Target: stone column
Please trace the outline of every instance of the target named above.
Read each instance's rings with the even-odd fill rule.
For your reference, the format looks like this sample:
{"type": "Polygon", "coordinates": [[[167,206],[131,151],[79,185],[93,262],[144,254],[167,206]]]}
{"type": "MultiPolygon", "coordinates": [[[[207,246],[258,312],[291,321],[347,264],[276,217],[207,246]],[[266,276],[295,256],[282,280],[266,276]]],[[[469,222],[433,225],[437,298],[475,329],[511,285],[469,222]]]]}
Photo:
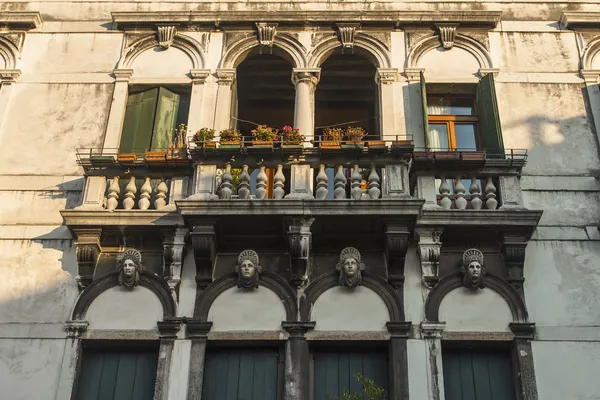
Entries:
{"type": "Polygon", "coordinates": [[[285,348],[284,398],[286,400],[308,400],[310,395],[309,390],[309,348],[305,336],[306,332],[314,328],[315,322],[292,321],[290,322],[282,322],[282,326],[290,335],[285,348]]]}
{"type": "Polygon", "coordinates": [[[109,117],[108,120],[103,148],[105,151],[114,152],[119,146],[123,125],[127,102],[129,82],[133,74],[133,69],[116,69],[112,72],[115,78],[115,83],[109,117]]]}
{"type": "MultiPolygon", "coordinates": [[[[599,142],[600,140],[600,70],[589,70],[581,69],[581,75],[584,79],[590,105],[590,109],[593,117],[593,121],[595,128],[595,132],[599,142]]],[[[598,153],[600,156],[600,148],[598,148],[598,153]]]]}
{"type": "Polygon", "coordinates": [[[519,394],[519,399],[526,400],[537,400],[538,396],[531,342],[534,338],[535,328],[535,323],[523,322],[524,323],[513,322],[508,325],[515,336],[515,340],[513,352],[513,356],[516,360],[518,366],[517,383],[519,394]]]}
{"type": "Polygon", "coordinates": [[[421,322],[421,334],[423,339],[425,339],[427,346],[428,357],[426,359],[428,378],[428,400],[444,400],[444,391],[442,355],[441,341],[442,333],[445,327],[445,322],[421,322]]]}
{"type": "Polygon", "coordinates": [[[169,399],[169,388],[172,382],[175,385],[177,377],[171,375],[171,366],[177,333],[180,331],[183,319],[171,317],[157,322],[157,326],[160,334],[160,343],[156,382],[154,394],[154,400],[165,400],[169,399]]]}
{"type": "Polygon", "coordinates": [[[295,164],[291,166],[291,178],[290,193],[285,196],[286,199],[314,199],[312,188],[313,172],[309,165],[303,164],[304,165],[295,164]]]}
{"type": "Polygon", "coordinates": [[[67,321],[64,326],[67,332],[67,336],[60,371],[57,391],[56,396],[57,399],[70,399],[73,397],[72,393],[77,389],[74,387],[77,370],[77,359],[81,352],[81,342],[80,338],[89,325],[88,321],[75,320],[73,321],[67,321]]]}
{"type": "Polygon", "coordinates": [[[236,73],[236,69],[217,69],[216,71],[218,87],[215,113],[214,128],[217,134],[224,129],[230,128],[231,122],[232,86],[235,80],[236,73]]]}
{"type": "Polygon", "coordinates": [[[379,133],[382,139],[387,140],[396,140],[395,123],[395,117],[396,111],[394,97],[394,89],[393,84],[397,81],[398,71],[396,68],[378,68],[376,73],[375,80],[378,85],[379,99],[380,129],[379,133]]]}
{"type": "Polygon", "coordinates": [[[188,198],[195,200],[209,200],[218,199],[216,182],[217,174],[217,165],[212,165],[196,164],[195,168],[194,185],[194,189],[193,194],[188,198]]]}
{"type": "Polygon", "coordinates": [[[407,340],[412,324],[410,321],[403,321],[401,322],[387,322],[386,326],[391,335],[389,350],[389,375],[395,378],[391,380],[389,389],[390,391],[390,400],[409,400],[408,375],[407,340]]]}
{"type": "Polygon", "coordinates": [[[8,108],[9,101],[14,85],[21,74],[21,71],[17,69],[13,70],[4,70],[0,71],[0,133],[5,116],[8,108]]]}
{"type": "Polygon", "coordinates": [[[187,142],[198,129],[202,128],[201,124],[203,108],[203,98],[205,85],[204,84],[207,77],[210,76],[210,69],[197,69],[189,71],[192,78],[192,88],[191,92],[190,103],[187,126],[188,126],[188,134],[186,140],[187,142]]]}
{"type": "Polygon", "coordinates": [[[438,190],[434,176],[428,175],[430,176],[418,176],[417,178],[416,197],[420,199],[425,199],[426,201],[422,208],[426,209],[441,209],[442,207],[437,204],[437,198],[438,190]]]}
{"type": "Polygon", "coordinates": [[[403,164],[398,164],[386,165],[385,170],[385,179],[383,187],[383,198],[405,198],[410,197],[408,169],[407,164],[401,163],[403,164]]]}
{"type": "Polygon", "coordinates": [[[201,400],[202,391],[207,335],[212,326],[212,322],[203,322],[198,319],[187,319],[187,336],[191,341],[191,348],[187,396],[187,400],[201,400]]]}
{"type": "Polygon", "coordinates": [[[501,205],[500,210],[509,209],[525,209],[523,202],[522,194],[519,177],[517,176],[499,176],[499,183],[500,201],[501,205]]]}
{"type": "MultiPolygon", "coordinates": [[[[320,76],[320,68],[314,69],[298,68],[294,68],[292,75],[292,82],[296,88],[294,120],[294,127],[299,129],[301,134],[305,136],[307,141],[314,139],[314,92],[320,76]]],[[[305,147],[312,147],[311,143],[305,143],[305,147]]]]}

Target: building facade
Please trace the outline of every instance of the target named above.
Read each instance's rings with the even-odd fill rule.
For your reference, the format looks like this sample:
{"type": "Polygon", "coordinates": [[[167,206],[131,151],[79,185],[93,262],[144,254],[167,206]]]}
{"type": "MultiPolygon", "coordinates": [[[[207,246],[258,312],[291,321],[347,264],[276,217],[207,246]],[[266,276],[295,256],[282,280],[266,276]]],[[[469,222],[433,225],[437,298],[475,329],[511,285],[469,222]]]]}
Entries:
{"type": "Polygon", "coordinates": [[[5,2],[0,13],[0,161],[0,272],[0,379],[3,399],[323,400],[361,389],[360,376],[372,379],[388,399],[545,399],[600,399],[600,355],[600,89],[600,6],[595,2],[288,2],[126,2],[123,1],[5,2]]]}

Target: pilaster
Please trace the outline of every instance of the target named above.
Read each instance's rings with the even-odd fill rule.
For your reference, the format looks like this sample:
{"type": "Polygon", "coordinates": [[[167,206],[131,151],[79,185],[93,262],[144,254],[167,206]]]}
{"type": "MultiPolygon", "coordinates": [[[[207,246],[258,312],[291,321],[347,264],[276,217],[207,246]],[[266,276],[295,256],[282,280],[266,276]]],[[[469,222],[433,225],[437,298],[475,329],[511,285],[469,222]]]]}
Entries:
{"type": "Polygon", "coordinates": [[[444,390],[442,354],[441,340],[443,331],[445,327],[445,322],[432,323],[423,321],[421,324],[421,336],[426,341],[428,357],[426,359],[428,379],[428,400],[444,400],[444,390]]]}
{"type": "Polygon", "coordinates": [[[315,322],[290,321],[292,322],[282,322],[282,326],[290,335],[285,348],[284,398],[287,400],[309,400],[310,396],[308,383],[310,378],[309,348],[305,335],[308,330],[314,329],[315,322]]]}
{"type": "Polygon", "coordinates": [[[216,71],[218,88],[217,91],[217,96],[215,114],[214,128],[217,133],[225,129],[230,128],[232,124],[230,120],[231,116],[232,88],[235,81],[236,73],[236,69],[217,69],[216,71]]]}
{"type": "Polygon", "coordinates": [[[194,187],[193,194],[188,198],[195,200],[207,200],[218,199],[216,179],[217,175],[217,165],[195,164],[194,187]]]}
{"type": "Polygon", "coordinates": [[[21,71],[17,69],[10,70],[0,70],[0,129],[1,129],[8,107],[11,94],[13,90],[14,85],[17,81],[21,74],[21,71]]]}
{"type": "Polygon", "coordinates": [[[308,164],[295,164],[291,166],[291,176],[290,193],[284,197],[288,199],[314,199],[312,188],[312,181],[313,171],[308,164]]]}
{"type": "Polygon", "coordinates": [[[513,357],[516,361],[518,365],[517,384],[518,382],[519,399],[524,400],[537,400],[538,396],[531,342],[534,338],[535,334],[535,324],[526,322],[522,323],[513,322],[508,325],[515,336],[513,352],[513,357]]]}
{"type": "Polygon", "coordinates": [[[192,340],[189,371],[188,390],[187,400],[200,400],[202,391],[207,334],[212,327],[212,322],[204,322],[198,319],[187,319],[187,337],[192,340]]]}
{"type": "Polygon", "coordinates": [[[182,318],[167,318],[162,321],[158,321],[157,324],[160,336],[160,341],[159,356],[157,370],[157,376],[154,395],[154,400],[168,400],[170,378],[171,364],[173,360],[173,352],[176,338],[178,333],[182,326],[183,322],[182,318]]]}
{"type": "Polygon", "coordinates": [[[386,326],[391,335],[389,349],[389,360],[390,376],[395,378],[390,381],[390,400],[409,400],[408,379],[408,364],[407,341],[412,324],[410,321],[402,321],[400,322],[387,322],[386,326]]]}
{"type": "Polygon", "coordinates": [[[376,75],[375,80],[379,87],[379,105],[381,126],[379,131],[381,138],[390,137],[396,134],[395,129],[395,118],[396,112],[394,96],[394,89],[393,84],[397,81],[398,73],[398,69],[394,68],[378,68],[376,75]]]}
{"type": "Polygon", "coordinates": [[[385,181],[383,194],[382,198],[406,198],[410,197],[409,184],[408,169],[406,164],[391,164],[385,166],[385,181]]]}
{"type": "Polygon", "coordinates": [[[106,151],[113,151],[119,147],[126,108],[128,93],[128,85],[133,73],[133,69],[116,69],[112,72],[115,78],[115,84],[113,92],[113,96],[106,131],[103,149],[106,151]]]}
{"type": "Polygon", "coordinates": [[[196,131],[202,128],[201,123],[203,119],[203,99],[206,79],[210,76],[210,69],[194,69],[189,72],[192,79],[192,85],[187,126],[188,127],[187,138],[188,142],[196,131]]]}

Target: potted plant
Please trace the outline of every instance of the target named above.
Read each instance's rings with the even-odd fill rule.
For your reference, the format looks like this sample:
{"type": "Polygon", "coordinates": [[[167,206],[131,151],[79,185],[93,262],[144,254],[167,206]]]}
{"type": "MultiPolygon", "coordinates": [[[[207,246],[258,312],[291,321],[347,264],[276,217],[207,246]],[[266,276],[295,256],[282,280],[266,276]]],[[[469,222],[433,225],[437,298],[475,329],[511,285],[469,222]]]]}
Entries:
{"type": "Polygon", "coordinates": [[[300,133],[298,128],[293,128],[290,126],[283,126],[280,137],[282,149],[302,149],[303,147],[302,143],[305,139],[305,136],[300,133]]]}
{"type": "Polygon", "coordinates": [[[216,142],[213,141],[215,137],[215,133],[214,129],[206,128],[202,128],[195,132],[192,138],[197,148],[212,149],[216,148],[216,142]]]}
{"type": "Polygon", "coordinates": [[[251,131],[252,135],[252,146],[256,148],[257,147],[263,148],[268,147],[273,147],[273,142],[278,140],[278,130],[274,128],[269,127],[266,125],[258,125],[257,128],[251,131]]]}
{"type": "Polygon", "coordinates": [[[234,129],[225,129],[219,132],[219,149],[239,149],[241,144],[241,138],[242,138],[241,134],[238,130],[234,129]]]}
{"type": "Polygon", "coordinates": [[[364,146],[364,142],[362,140],[366,135],[367,137],[367,132],[363,128],[359,127],[354,127],[348,126],[345,131],[345,137],[347,138],[346,142],[341,147],[350,147],[354,148],[358,147],[362,148],[364,146]]]}
{"type": "Polygon", "coordinates": [[[186,137],[187,135],[187,126],[184,124],[180,124],[176,130],[175,128],[170,136],[170,146],[167,152],[166,157],[166,161],[179,162],[186,162],[188,161],[186,137]]]}
{"type": "Polygon", "coordinates": [[[323,132],[323,136],[320,145],[321,148],[339,148],[342,141],[344,137],[344,132],[342,128],[325,128],[323,132]]]}
{"type": "Polygon", "coordinates": [[[348,389],[344,389],[341,396],[336,397],[330,400],[384,400],[388,398],[386,391],[381,387],[376,384],[373,379],[366,378],[361,373],[357,373],[352,376],[358,381],[362,388],[360,391],[352,392],[351,393],[348,389]]]}

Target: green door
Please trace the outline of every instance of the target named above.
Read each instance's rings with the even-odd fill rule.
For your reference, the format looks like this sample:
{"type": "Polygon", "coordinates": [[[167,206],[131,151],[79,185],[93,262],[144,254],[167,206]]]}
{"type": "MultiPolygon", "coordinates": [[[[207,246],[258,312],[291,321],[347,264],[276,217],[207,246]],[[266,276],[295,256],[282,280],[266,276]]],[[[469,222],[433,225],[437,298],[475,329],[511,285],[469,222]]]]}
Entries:
{"type": "Polygon", "coordinates": [[[143,153],[150,147],[153,129],[158,96],[158,88],[154,88],[143,92],[131,94],[128,97],[125,114],[122,134],[120,144],[119,153],[143,153]]]}
{"type": "Polygon", "coordinates": [[[232,349],[211,352],[207,353],[205,360],[202,400],[278,400],[280,368],[279,352],[275,349],[257,350],[249,350],[232,349]]]}
{"type": "Polygon", "coordinates": [[[389,393],[388,376],[388,361],[386,352],[367,352],[345,351],[339,351],[335,352],[314,352],[314,400],[327,400],[342,395],[344,389],[354,392],[361,392],[362,386],[354,376],[356,373],[360,373],[366,378],[373,379],[378,386],[389,393]]]}
{"type": "Polygon", "coordinates": [[[154,349],[133,349],[129,348],[111,349],[100,348],[96,349],[84,349],[78,380],[76,400],[153,400],[158,359],[158,351],[154,349]]]}
{"type": "Polygon", "coordinates": [[[508,350],[464,349],[446,349],[442,352],[445,396],[445,400],[516,400],[511,358],[508,350]]]}

